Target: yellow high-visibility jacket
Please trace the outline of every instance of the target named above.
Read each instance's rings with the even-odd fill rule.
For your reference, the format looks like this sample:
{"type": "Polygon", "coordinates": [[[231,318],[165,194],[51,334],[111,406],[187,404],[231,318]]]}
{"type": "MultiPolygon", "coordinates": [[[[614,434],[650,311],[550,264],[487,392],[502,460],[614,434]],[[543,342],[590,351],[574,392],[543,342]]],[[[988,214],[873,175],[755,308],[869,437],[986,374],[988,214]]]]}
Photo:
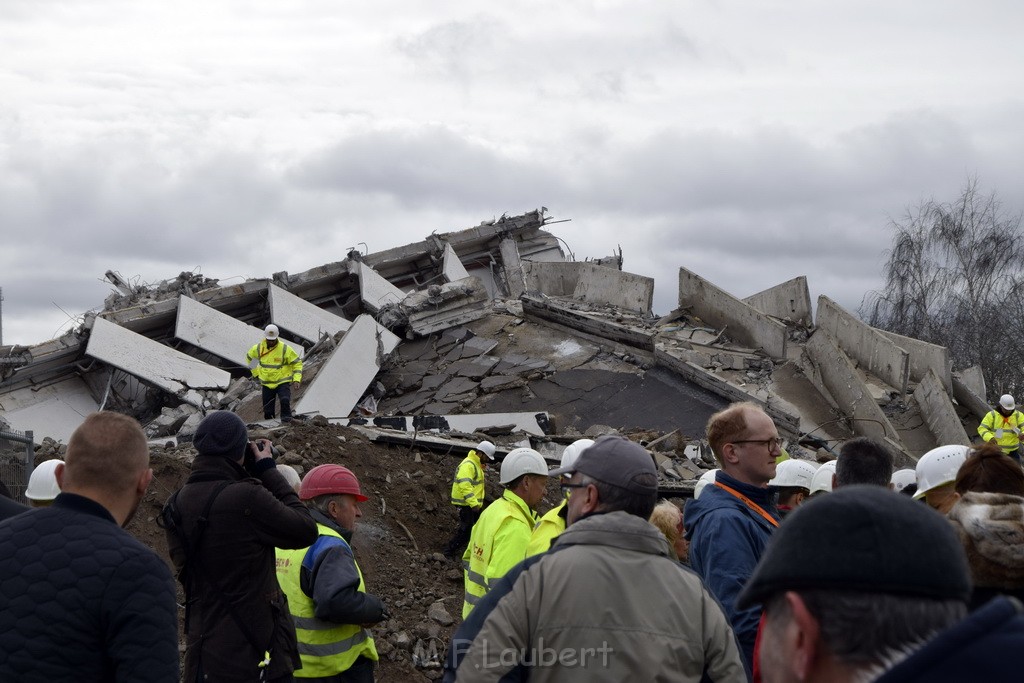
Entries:
{"type": "Polygon", "coordinates": [[[467,456],[459,465],[452,486],[450,499],[452,504],[458,506],[467,506],[471,508],[481,508],[485,499],[484,473],[479,454],[474,450],[470,450],[467,456]]]}
{"type": "Polygon", "coordinates": [[[557,537],[565,530],[567,525],[566,512],[567,500],[563,500],[561,504],[544,514],[536,524],[527,548],[527,557],[546,552],[557,537]]]}
{"type": "Polygon", "coordinates": [[[467,616],[477,602],[489,589],[490,584],[503,576],[509,569],[526,558],[526,550],[537,518],[523,499],[506,488],[502,497],[488,505],[474,526],[463,559],[465,571],[465,596],[463,610],[463,619],[467,616]]]}
{"type": "Polygon", "coordinates": [[[1020,444],[1020,437],[1021,429],[1024,424],[1024,414],[1016,410],[1008,417],[1004,417],[996,410],[992,410],[982,420],[978,428],[978,434],[986,442],[994,438],[1003,451],[1007,453],[1017,449],[1020,444]]]}
{"type": "Polygon", "coordinates": [[[274,348],[269,348],[264,340],[253,346],[247,353],[247,360],[253,377],[258,378],[263,386],[273,389],[284,383],[301,381],[303,364],[301,359],[295,351],[280,338],[274,348]]]}

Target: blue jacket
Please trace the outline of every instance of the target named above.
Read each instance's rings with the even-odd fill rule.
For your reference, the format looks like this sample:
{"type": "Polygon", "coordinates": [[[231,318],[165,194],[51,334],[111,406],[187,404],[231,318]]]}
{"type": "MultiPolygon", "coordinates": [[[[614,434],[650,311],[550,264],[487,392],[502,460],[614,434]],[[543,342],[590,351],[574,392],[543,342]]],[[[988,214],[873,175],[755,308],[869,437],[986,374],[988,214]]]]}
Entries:
{"type": "MultiPolygon", "coordinates": [[[[744,610],[737,610],[735,604],[738,596],[761,557],[775,527],[732,494],[716,486],[710,485],[704,488],[700,498],[688,502],[685,508],[684,518],[686,537],[690,542],[689,556],[691,565],[722,605],[732,625],[749,671],[752,665],[754,647],[761,611],[759,606],[744,610]]],[[[716,476],[716,480],[738,491],[762,507],[778,521],[778,514],[772,502],[771,490],[742,483],[720,471],[716,476]]]]}
{"type": "Polygon", "coordinates": [[[983,681],[987,683],[1017,682],[1021,680],[1024,670],[1024,606],[1018,600],[1003,597],[993,600],[955,625],[940,633],[902,662],[877,679],[875,683],[959,683],[965,681],[983,681]]]}

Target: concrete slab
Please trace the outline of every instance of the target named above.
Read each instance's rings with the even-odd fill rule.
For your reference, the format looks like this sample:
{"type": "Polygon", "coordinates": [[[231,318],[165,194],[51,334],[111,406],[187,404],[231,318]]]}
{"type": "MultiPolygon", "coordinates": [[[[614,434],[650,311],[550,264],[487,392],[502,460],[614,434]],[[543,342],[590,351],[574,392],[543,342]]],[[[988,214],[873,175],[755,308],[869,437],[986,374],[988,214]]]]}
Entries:
{"type": "Polygon", "coordinates": [[[411,293],[403,299],[401,308],[407,319],[408,326],[416,335],[425,336],[456,326],[460,326],[479,319],[488,313],[490,298],[482,282],[476,277],[470,276],[457,281],[440,285],[431,285],[427,290],[411,293]]]}
{"type": "Polygon", "coordinates": [[[75,376],[54,383],[31,389],[22,389],[4,394],[0,403],[0,411],[12,430],[20,432],[32,431],[34,440],[40,443],[45,436],[66,443],[75,429],[81,424],[86,416],[99,410],[99,404],[84,380],[75,376]]]}
{"type": "Polygon", "coordinates": [[[573,298],[599,305],[605,304],[632,311],[647,313],[651,311],[654,288],[654,279],[610,268],[584,263],[581,267],[578,279],[573,292],[573,298]]]}
{"type": "Polygon", "coordinates": [[[975,365],[958,371],[961,382],[972,392],[977,396],[984,400],[987,396],[987,390],[983,371],[981,365],[975,365]]]}
{"type": "Polygon", "coordinates": [[[443,251],[442,274],[447,282],[453,282],[470,276],[459,258],[450,244],[445,241],[443,251]]]}
{"type": "Polygon", "coordinates": [[[86,354],[148,382],[179,397],[183,401],[202,408],[208,407],[200,390],[226,390],[230,382],[230,373],[220,369],[100,318],[96,318],[87,345],[86,354]]]}
{"type": "Polygon", "coordinates": [[[295,412],[303,415],[320,414],[330,419],[348,417],[378,372],[384,358],[396,348],[400,341],[396,335],[378,325],[371,316],[363,314],[357,317],[329,358],[296,404],[295,412]]]}
{"type": "Polygon", "coordinates": [[[970,440],[943,385],[934,372],[929,371],[918,385],[913,394],[925,419],[926,424],[934,436],[938,444],[945,445],[957,444],[962,445],[970,445],[970,440]]]}
{"type": "MultiPolygon", "coordinates": [[[[180,296],[179,300],[175,336],[179,339],[227,360],[241,368],[248,367],[247,353],[250,348],[265,338],[262,329],[249,325],[185,296],[180,296]]],[[[301,358],[304,352],[302,346],[287,341],[301,358]]]]}
{"type": "Polygon", "coordinates": [[[463,377],[479,380],[486,376],[498,362],[498,358],[490,356],[482,356],[475,358],[469,358],[458,361],[448,368],[448,371],[453,372],[463,377]]]}
{"type": "Polygon", "coordinates": [[[958,403],[966,408],[979,420],[983,419],[986,414],[992,409],[983,398],[974,392],[971,386],[955,375],[953,377],[953,394],[958,403]]]}
{"type": "Polygon", "coordinates": [[[947,393],[952,392],[952,363],[948,349],[944,346],[933,344],[883,330],[873,328],[892,341],[898,346],[909,353],[909,377],[911,381],[920,382],[930,371],[934,373],[947,393]]]}
{"type": "Polygon", "coordinates": [[[321,308],[271,283],[268,288],[271,320],[282,329],[301,339],[315,343],[325,334],[331,336],[349,329],[352,323],[344,318],[321,308]]]}
{"type": "Polygon", "coordinates": [[[579,262],[524,262],[523,267],[526,291],[557,297],[573,297],[583,264],[579,262]]]}
{"type": "Polygon", "coordinates": [[[790,280],[747,297],[742,300],[761,312],[771,316],[796,322],[810,326],[813,322],[811,302],[807,280],[805,276],[799,276],[790,280]]]}
{"type": "Polygon", "coordinates": [[[362,302],[365,308],[372,313],[377,313],[387,304],[400,304],[407,294],[379,274],[371,267],[365,263],[358,262],[357,269],[362,302]]]}
{"type": "Polygon", "coordinates": [[[499,249],[502,261],[506,287],[509,298],[519,298],[526,290],[524,271],[517,243],[513,238],[509,237],[500,240],[499,249]]]}
{"type": "Polygon", "coordinates": [[[471,433],[496,427],[509,427],[512,432],[522,432],[537,436],[544,436],[552,432],[548,414],[544,412],[519,412],[517,413],[492,413],[422,416],[387,416],[368,418],[355,418],[339,421],[331,420],[332,423],[346,425],[362,425],[391,428],[408,432],[444,432],[455,431],[465,433],[471,433]]]}
{"type": "Polygon", "coordinates": [[[696,274],[684,268],[679,269],[679,308],[687,308],[705,322],[717,328],[727,328],[726,334],[742,343],[760,348],[771,357],[779,359],[785,358],[788,335],[784,325],[733,296],[696,274]]]}
{"type": "Polygon", "coordinates": [[[910,354],[889,338],[855,317],[829,298],[823,295],[818,298],[817,317],[817,327],[827,331],[845,353],[865,370],[897,389],[903,395],[907,394],[910,366],[910,354]]]}

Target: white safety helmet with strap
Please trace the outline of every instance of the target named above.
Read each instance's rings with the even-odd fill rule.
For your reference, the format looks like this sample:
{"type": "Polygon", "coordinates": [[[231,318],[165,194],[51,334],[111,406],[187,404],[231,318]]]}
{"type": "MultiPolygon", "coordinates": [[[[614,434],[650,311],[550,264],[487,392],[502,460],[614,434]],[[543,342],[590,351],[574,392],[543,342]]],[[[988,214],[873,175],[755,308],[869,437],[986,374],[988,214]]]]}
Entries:
{"type": "Polygon", "coordinates": [[[535,474],[548,477],[548,468],[545,460],[536,450],[524,447],[514,449],[506,455],[501,464],[499,478],[499,483],[503,485],[510,483],[525,474],[535,474]]]}
{"type": "Polygon", "coordinates": [[[1000,406],[1004,409],[1010,411],[1014,410],[1016,407],[1015,400],[1013,396],[1009,394],[1005,394],[1001,396],[999,402],[1000,406]]]}
{"type": "Polygon", "coordinates": [[[491,441],[483,440],[476,446],[475,450],[486,455],[487,459],[491,461],[495,460],[495,446],[491,441]]]}
{"type": "Polygon", "coordinates": [[[836,461],[832,460],[821,465],[816,471],[811,479],[810,496],[818,492],[831,492],[833,476],[836,470],[836,461]]]}
{"type": "MultiPolygon", "coordinates": [[[[573,466],[582,452],[594,444],[594,440],[590,439],[579,439],[567,446],[562,452],[559,470],[573,466]]],[[[564,474],[568,478],[572,474],[564,474]]]]}
{"type": "Polygon", "coordinates": [[[64,462],[59,459],[50,459],[42,463],[34,469],[30,477],[25,493],[26,498],[33,501],[53,501],[61,491],[56,479],[55,473],[56,467],[64,462]]]}
{"type": "Polygon", "coordinates": [[[897,492],[901,492],[908,486],[917,482],[917,476],[915,470],[907,468],[895,471],[892,475],[891,480],[892,487],[897,492]]]}
{"type": "Polygon", "coordinates": [[[817,465],[808,461],[794,458],[790,458],[778,464],[775,477],[769,481],[769,486],[784,487],[798,487],[810,490],[813,477],[818,469],[817,465]]]}
{"type": "Polygon", "coordinates": [[[955,480],[960,467],[966,461],[970,448],[966,445],[945,445],[931,450],[924,454],[918,461],[916,467],[916,478],[919,488],[912,498],[919,499],[924,497],[926,493],[955,480]]]}
{"type": "Polygon", "coordinates": [[[717,473],[720,471],[716,468],[703,473],[694,486],[694,499],[699,498],[704,488],[715,481],[717,473]]]}

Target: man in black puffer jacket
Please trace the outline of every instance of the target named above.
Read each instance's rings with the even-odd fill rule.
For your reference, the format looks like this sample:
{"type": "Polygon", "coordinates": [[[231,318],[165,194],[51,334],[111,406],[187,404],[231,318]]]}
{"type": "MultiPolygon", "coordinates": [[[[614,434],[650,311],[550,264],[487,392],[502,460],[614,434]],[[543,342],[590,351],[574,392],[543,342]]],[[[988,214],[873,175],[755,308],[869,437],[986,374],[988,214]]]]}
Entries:
{"type": "Polygon", "coordinates": [[[0,523],[0,680],[24,683],[61,681],[177,683],[179,670],[175,585],[165,562],[122,529],[133,516],[151,480],[148,446],[142,429],[134,419],[109,411],[91,414],[69,439],[65,462],[55,470],[61,492],[50,507],[26,512],[0,523]]]}

